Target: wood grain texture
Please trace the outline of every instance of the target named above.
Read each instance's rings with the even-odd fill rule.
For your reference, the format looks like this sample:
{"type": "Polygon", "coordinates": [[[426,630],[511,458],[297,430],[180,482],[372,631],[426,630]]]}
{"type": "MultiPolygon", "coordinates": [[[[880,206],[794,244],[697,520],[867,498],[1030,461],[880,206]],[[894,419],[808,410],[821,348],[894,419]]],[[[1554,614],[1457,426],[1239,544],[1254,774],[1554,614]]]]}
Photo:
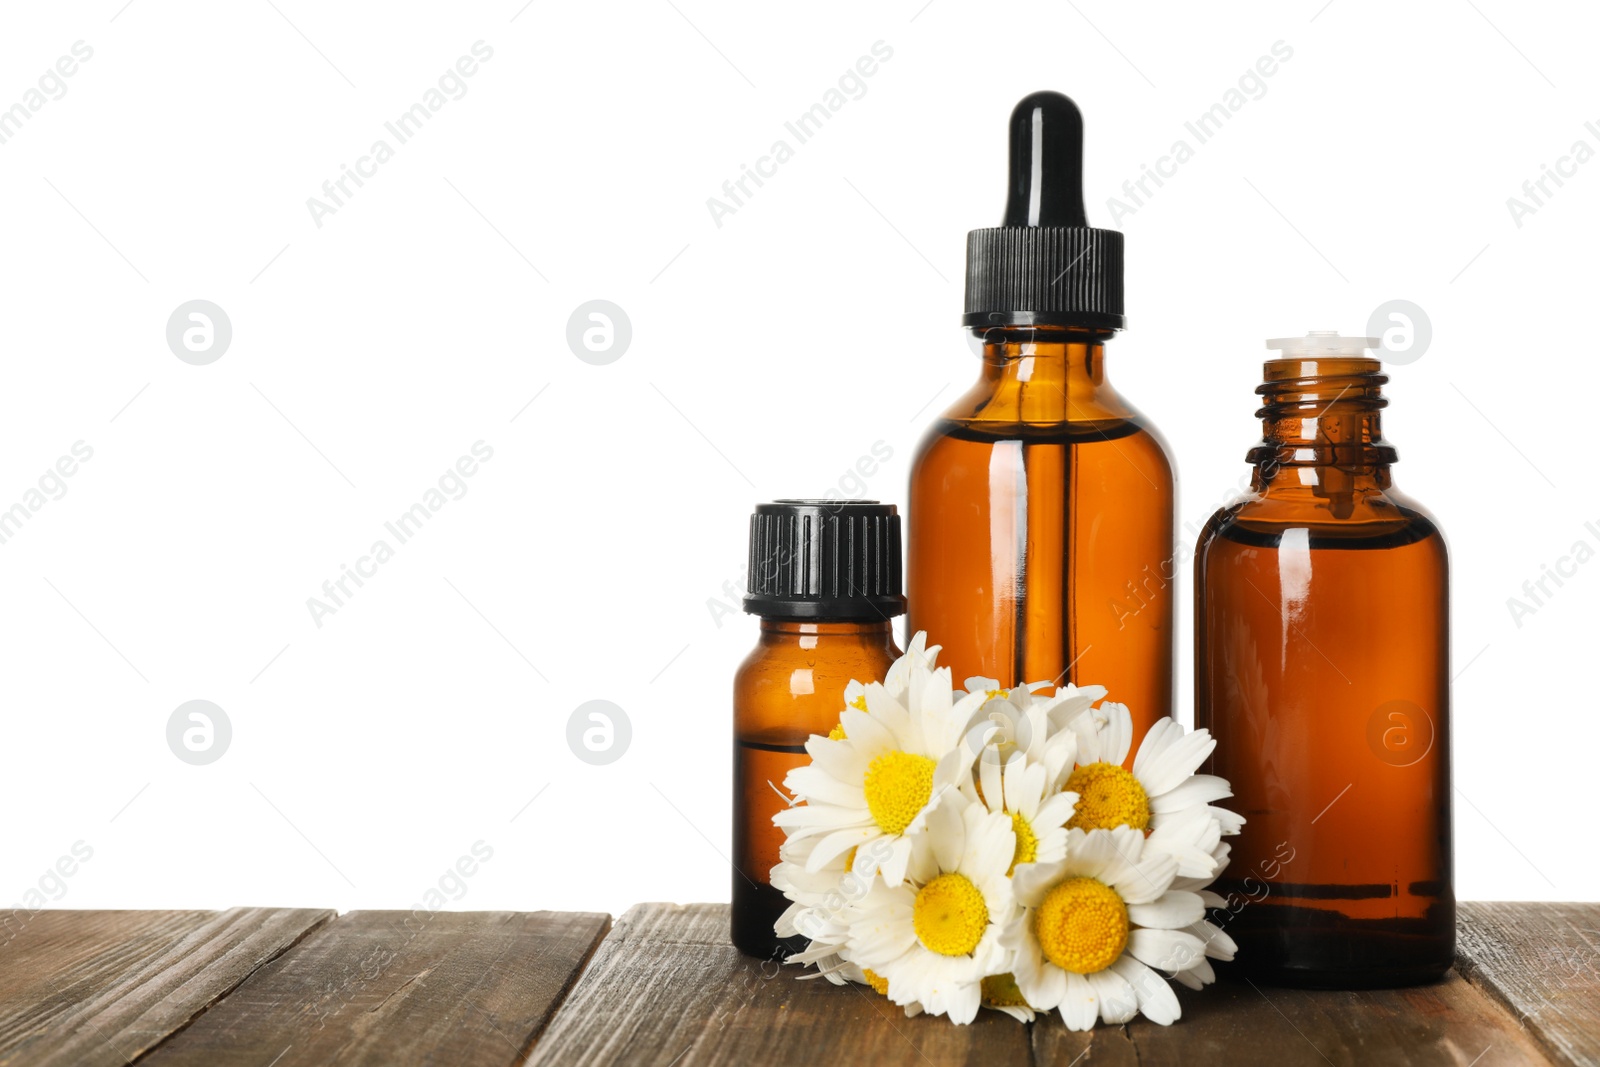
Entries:
{"type": "Polygon", "coordinates": [[[38,912],[0,925],[0,1066],[285,1067],[435,1063],[458,1067],[618,1063],[659,1065],[868,1063],[1124,1065],[1448,1064],[1469,1067],[1546,1063],[1600,1064],[1600,904],[1462,904],[1457,971],[1432,986],[1390,991],[1305,992],[1226,981],[1199,994],[1179,990],[1185,1018],[1167,1029],[1143,1021],[1074,1035],[1052,1014],[1027,1027],[990,1011],[968,1028],[904,1014],[862,986],[838,987],[741,956],[727,941],[727,906],[647,904],[632,908],[613,930],[604,914],[428,913],[245,909],[222,912],[38,912]]]}
{"type": "Polygon", "coordinates": [[[330,1067],[392,1067],[403,1064],[506,1067],[520,1063],[610,926],[608,915],[583,913],[435,912],[372,911],[347,913],[304,939],[293,951],[263,968],[222,1002],[140,1062],[140,1067],[330,1067]]]}
{"type": "Polygon", "coordinates": [[[1517,1021],[1559,1061],[1574,1064],[1600,1064],[1600,903],[1494,903],[1472,902],[1459,904],[1457,969],[1471,982],[1504,1004],[1517,1021]]]}
{"type": "Polygon", "coordinates": [[[4,929],[9,939],[0,949],[0,1065],[115,1067],[129,1063],[184,1026],[261,967],[333,915],[329,910],[241,908],[222,912],[170,911],[144,912],[40,912],[4,929]]]}
{"type": "Polygon", "coordinates": [[[1034,1063],[1070,1063],[1089,1045],[1081,1064],[1163,1064],[1286,1067],[1449,1065],[1456,1067],[1502,1067],[1549,1062],[1534,1041],[1499,1007],[1452,972],[1440,983],[1411,989],[1355,992],[1289,990],[1226,980],[1199,992],[1178,990],[1184,1017],[1168,1028],[1142,1020],[1086,1035],[1067,1032],[1056,1015],[1033,1026],[1034,1063]]]}
{"type": "Polygon", "coordinates": [[[956,1027],[943,1020],[905,1017],[901,1009],[863,987],[836,987],[821,979],[801,980],[799,967],[776,968],[740,954],[729,943],[727,905],[641,904],[618,921],[529,1060],[530,1065],[628,1064],[687,1067],[698,1064],[818,1065],[836,1063],[943,1065],[1028,1063],[1027,1029],[1006,1017],[988,1013],[972,1026],[956,1027]]]}

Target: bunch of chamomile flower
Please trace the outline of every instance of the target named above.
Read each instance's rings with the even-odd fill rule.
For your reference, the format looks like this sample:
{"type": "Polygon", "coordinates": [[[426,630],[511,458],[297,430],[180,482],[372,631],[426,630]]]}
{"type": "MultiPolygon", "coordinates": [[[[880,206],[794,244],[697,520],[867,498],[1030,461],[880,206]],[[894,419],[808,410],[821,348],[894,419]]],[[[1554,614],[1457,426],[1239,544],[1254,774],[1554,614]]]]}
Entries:
{"type": "Polygon", "coordinates": [[[1225,779],[1195,773],[1216,745],[1209,735],[1164,718],[1148,732],[1127,771],[1133,729],[1127,707],[1105,700],[1105,688],[1037,683],[1006,690],[986,678],[967,678],[965,692],[953,688],[950,669],[934,667],[938,650],[919,632],[882,682],[850,683],[837,728],[806,743],[811,762],[792,771],[783,783],[796,802],[773,818],[787,836],[771,881],[792,903],[777,923],[779,936],[809,938],[810,946],[790,961],[814,965],[829,981],[866,983],[911,1014],[927,1013],[969,1024],[983,1006],[1026,1020],[1055,1009],[1075,1031],[1143,1016],[1166,1025],[1181,1015],[1169,978],[1197,989],[1215,979],[1209,959],[1232,959],[1236,946],[1204,913],[1224,902],[1204,888],[1222,871],[1243,818],[1214,804],[1232,794],[1225,779]]]}

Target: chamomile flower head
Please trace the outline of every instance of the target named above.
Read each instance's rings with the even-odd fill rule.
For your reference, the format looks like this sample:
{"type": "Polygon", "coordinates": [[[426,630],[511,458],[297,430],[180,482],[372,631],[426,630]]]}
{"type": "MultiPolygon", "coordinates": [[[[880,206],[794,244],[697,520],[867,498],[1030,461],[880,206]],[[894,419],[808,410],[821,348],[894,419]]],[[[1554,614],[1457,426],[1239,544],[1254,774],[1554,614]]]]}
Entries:
{"type": "Polygon", "coordinates": [[[932,669],[930,654],[914,639],[913,650],[891,667],[889,682],[866,684],[859,693],[860,705],[845,708],[840,717],[841,737],[813,735],[805,744],[813,763],[791,770],[783,786],[801,802],[773,817],[792,842],[817,836],[804,868],[812,874],[826,869],[843,854],[856,849],[856,869],[860,872],[863,855],[877,860],[876,868],[890,886],[900,884],[910,861],[913,839],[925,831],[929,815],[969,777],[975,752],[961,743],[964,730],[982,698],[970,695],[957,702],[952,692],[949,668],[932,669]],[[898,692],[903,669],[904,689],[898,692]]]}
{"type": "Polygon", "coordinates": [[[1005,971],[1008,954],[999,939],[1014,914],[1009,870],[1014,849],[1010,819],[977,805],[952,803],[938,807],[930,817],[928,832],[917,841],[906,880],[897,885],[876,882],[860,903],[849,909],[848,959],[886,982],[885,993],[896,1004],[918,1003],[929,1014],[944,1014],[957,1023],[971,1023],[981,1005],[983,979],[1005,971]]]}
{"type": "MultiPolygon", "coordinates": [[[[1066,822],[1072,817],[1078,798],[1075,793],[1060,791],[1048,763],[1030,761],[1025,752],[1015,750],[1002,766],[993,760],[979,756],[974,779],[962,787],[969,801],[979,805],[989,812],[1003,815],[1010,820],[1015,841],[1012,865],[1057,861],[1065,855],[1067,836],[1066,822]]],[[[1066,732],[1066,765],[1071,767],[1075,741],[1072,734],[1066,732]]]]}
{"type": "Polygon", "coordinates": [[[1244,818],[1210,803],[1232,795],[1228,782],[1220,777],[1194,773],[1216,747],[1207,729],[1188,732],[1170,717],[1158,720],[1143,740],[1130,770],[1124,768],[1132,740],[1132,719],[1126,706],[1109,701],[1068,723],[1078,739],[1077,763],[1062,787],[1079,795],[1069,827],[1086,831],[1127,827],[1148,833],[1151,845],[1176,857],[1180,875],[1207,879],[1215,875],[1214,851],[1223,835],[1239,833],[1244,818]]]}
{"type": "Polygon", "coordinates": [[[1172,961],[1203,958],[1204,943],[1186,928],[1202,919],[1203,905],[1198,892],[1172,889],[1178,862],[1170,855],[1148,847],[1144,833],[1123,825],[1113,830],[1070,831],[1066,857],[1054,863],[1019,866],[1011,882],[1021,912],[1007,927],[1002,943],[1014,953],[1011,970],[1023,999],[1037,1010],[1058,1009],[1070,1030],[1088,1030],[1098,1018],[1113,1024],[1127,1022],[1139,1013],[1164,1026],[1182,1014],[1173,989],[1154,968],[1172,967],[1172,961]]]}

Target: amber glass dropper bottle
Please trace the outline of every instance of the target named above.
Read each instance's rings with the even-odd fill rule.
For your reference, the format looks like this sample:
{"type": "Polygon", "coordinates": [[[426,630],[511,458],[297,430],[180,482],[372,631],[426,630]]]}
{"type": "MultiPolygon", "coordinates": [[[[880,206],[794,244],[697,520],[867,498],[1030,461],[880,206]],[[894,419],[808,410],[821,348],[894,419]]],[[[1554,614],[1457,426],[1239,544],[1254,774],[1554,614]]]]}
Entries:
{"type": "Polygon", "coordinates": [[[1057,92],[1038,92],[1020,101],[1010,119],[1009,195],[1002,226],[969,233],[965,323],[982,354],[978,381],[927,432],[913,461],[908,508],[908,633],[925,629],[959,682],[972,675],[995,679],[1003,686],[1042,681],[1102,684],[1132,711],[1136,744],[1150,725],[1172,712],[1174,641],[1174,474],[1166,449],[1155,429],[1108,383],[1106,344],[1123,325],[1123,234],[1087,226],[1082,191],[1082,119],[1074,102],[1057,92]]]}
{"type": "Polygon", "coordinates": [[[1230,805],[1247,819],[1216,889],[1227,902],[1211,916],[1241,947],[1231,970],[1274,983],[1335,988],[1402,986],[1437,979],[1452,963],[1455,929],[1451,824],[1447,552],[1438,523],[1392,483],[1396,451],[1381,435],[1383,366],[1365,354],[1378,340],[1316,333],[1268,342],[1281,356],[1267,362],[1261,387],[1263,439],[1246,457],[1255,466],[1249,493],[1213,516],[1199,539],[1196,555],[1196,721],[1218,739],[1210,770],[1229,779],[1236,797],[1230,805]]]}
{"type": "Polygon", "coordinates": [[[757,506],[750,525],[749,574],[745,610],[760,617],[760,641],[737,671],[734,684],[734,735],[733,860],[731,931],[733,945],[750,956],[779,960],[805,948],[804,938],[778,939],[773,926],[789,903],[769,882],[785,836],[771,818],[788,804],[781,786],[790,770],[810,762],[804,746],[812,734],[826,735],[839,723],[847,682],[882,680],[899,655],[890,621],[903,613],[900,518],[894,506],[870,501],[782,500],[757,506]]]}

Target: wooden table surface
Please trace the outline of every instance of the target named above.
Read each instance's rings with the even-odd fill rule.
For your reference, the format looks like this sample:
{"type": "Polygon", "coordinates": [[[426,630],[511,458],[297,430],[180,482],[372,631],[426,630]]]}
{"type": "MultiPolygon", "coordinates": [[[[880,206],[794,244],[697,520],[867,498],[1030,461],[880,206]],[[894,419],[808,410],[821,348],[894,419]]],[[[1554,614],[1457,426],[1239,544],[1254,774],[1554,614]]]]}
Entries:
{"type": "Polygon", "coordinates": [[[310,909],[239,908],[223,912],[16,912],[0,929],[0,1065],[275,1067],[436,1064],[457,1067],[627,1063],[679,1067],[709,1064],[1079,1064],[1447,1064],[1470,1067],[1510,1064],[1600,1064],[1600,904],[1462,904],[1457,968],[1436,985],[1398,991],[1313,993],[1227,982],[1195,994],[1179,989],[1185,1017],[1169,1028],[1143,1022],[1074,1035],[1053,1016],[1027,1026],[990,1011],[966,1028],[927,1018],[911,1018],[864,987],[837,987],[741,956],[726,942],[727,906],[642,904],[614,922],[605,914],[334,912],[310,909]]]}

